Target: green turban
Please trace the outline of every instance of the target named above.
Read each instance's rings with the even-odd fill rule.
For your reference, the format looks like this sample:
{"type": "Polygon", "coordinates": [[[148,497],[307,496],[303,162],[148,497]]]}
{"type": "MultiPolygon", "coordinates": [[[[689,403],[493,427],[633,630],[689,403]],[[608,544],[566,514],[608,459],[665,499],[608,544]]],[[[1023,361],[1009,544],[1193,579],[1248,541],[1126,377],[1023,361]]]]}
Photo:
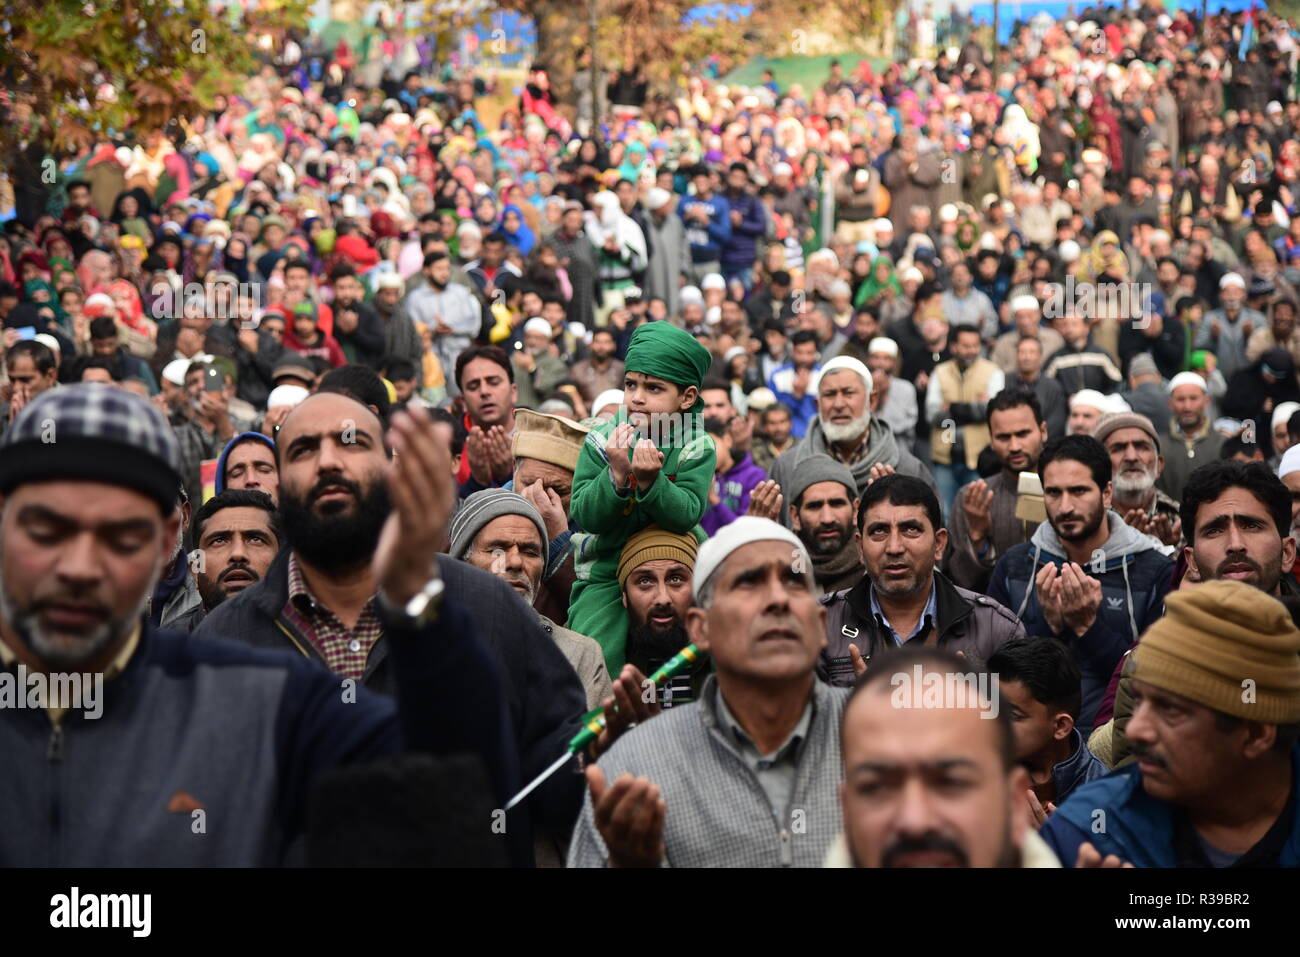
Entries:
{"type": "MultiPolygon", "coordinates": [[[[625,358],[625,370],[663,379],[680,387],[694,386],[699,390],[713,359],[711,353],[687,332],[666,321],[650,321],[639,326],[632,335],[625,358]]],[[[703,398],[698,398],[690,411],[698,413],[703,409],[703,398]]]]}

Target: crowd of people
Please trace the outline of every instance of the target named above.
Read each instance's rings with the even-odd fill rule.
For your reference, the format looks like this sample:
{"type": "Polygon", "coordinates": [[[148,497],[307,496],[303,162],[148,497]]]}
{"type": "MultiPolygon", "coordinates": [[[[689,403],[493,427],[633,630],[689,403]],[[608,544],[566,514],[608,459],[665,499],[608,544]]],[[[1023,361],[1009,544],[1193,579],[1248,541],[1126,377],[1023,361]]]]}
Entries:
{"type": "Polygon", "coordinates": [[[365,56],[297,34],[238,91],[193,120],[101,140],[63,165],[57,185],[12,169],[0,250],[3,389],[0,411],[0,656],[5,670],[102,674],[109,721],[62,707],[0,710],[1,806],[0,863],[98,866],[408,861],[563,866],[1300,867],[1300,567],[1300,148],[1299,33],[1263,10],[1199,20],[1148,2],[1134,11],[1095,7],[1064,23],[1019,25],[994,61],[974,42],[922,62],[832,70],[823,85],[730,87],[700,71],[656,92],[633,63],[598,81],[578,71],[578,109],[557,100],[541,59],[503,111],[496,78],[447,72],[424,43],[394,31],[365,56]],[[507,812],[506,800],[555,763],[596,715],[604,720],[596,739],[507,812]],[[330,799],[375,809],[351,831],[330,823],[330,799]],[[696,650],[652,691],[647,679],[689,645],[696,650]]]}

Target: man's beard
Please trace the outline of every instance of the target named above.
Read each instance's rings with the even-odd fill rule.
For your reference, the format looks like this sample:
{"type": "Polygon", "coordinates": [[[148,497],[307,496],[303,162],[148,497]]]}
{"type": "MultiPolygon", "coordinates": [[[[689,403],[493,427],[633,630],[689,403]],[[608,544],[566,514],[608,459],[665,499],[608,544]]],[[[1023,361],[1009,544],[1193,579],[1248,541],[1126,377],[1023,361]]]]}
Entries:
{"type": "MultiPolygon", "coordinates": [[[[923,835],[912,837],[901,836],[893,841],[885,849],[881,859],[881,867],[886,868],[896,867],[898,860],[909,854],[929,851],[950,854],[958,867],[971,868],[968,851],[954,837],[931,829],[923,835]]],[[[1008,810],[1008,818],[1003,823],[1003,833],[996,868],[1016,868],[1022,865],[1022,854],[1011,842],[1011,828],[1009,816],[1014,811],[1008,810]]],[[[861,865],[853,854],[855,866],[861,865]]]]}
{"type": "Polygon", "coordinates": [[[1136,501],[1145,498],[1153,489],[1157,480],[1157,476],[1154,469],[1147,469],[1144,466],[1141,478],[1131,477],[1123,470],[1116,473],[1113,480],[1115,497],[1123,501],[1136,501]]]}
{"type": "Polygon", "coordinates": [[[71,601],[94,605],[107,616],[110,612],[108,606],[86,600],[92,596],[73,590],[63,590],[37,598],[29,608],[23,610],[0,575],[0,618],[8,622],[19,639],[40,661],[53,671],[66,672],[74,670],[95,659],[139,625],[163,569],[164,560],[159,558],[138,603],[123,618],[107,620],[93,626],[89,634],[77,635],[64,632],[50,633],[41,624],[38,616],[42,607],[55,602],[71,601]]]}
{"type": "Polygon", "coordinates": [[[829,522],[812,527],[806,525],[801,527],[797,534],[809,551],[812,557],[826,557],[836,555],[852,537],[852,525],[829,522]],[[836,531],[835,538],[822,537],[822,531],[836,531]]]}
{"type": "Polygon", "coordinates": [[[385,483],[378,478],[364,491],[359,484],[340,475],[328,475],[318,481],[303,498],[282,484],[280,490],[280,509],[285,536],[291,548],[309,564],[325,573],[332,573],[355,569],[370,562],[378,543],[381,531],[390,511],[390,503],[385,483]],[[313,505],[324,489],[341,486],[352,492],[354,503],[350,509],[342,503],[330,503],[325,514],[319,513],[313,505]]]}
{"type": "MultiPolygon", "coordinates": [[[[1068,535],[1061,531],[1060,523],[1065,520],[1060,518],[1051,518],[1051,524],[1061,541],[1085,541],[1096,533],[1106,519],[1106,512],[1105,508],[1099,508],[1095,515],[1085,518],[1082,528],[1078,532],[1068,535]]],[[[1077,520],[1084,517],[1071,512],[1068,518],[1072,520],[1077,520]]]]}
{"type": "Polygon", "coordinates": [[[1271,594],[1276,590],[1282,575],[1280,551],[1276,557],[1264,563],[1258,561],[1245,555],[1235,555],[1225,558],[1215,569],[1212,575],[1207,576],[1202,572],[1203,580],[1221,580],[1225,578],[1227,569],[1235,565],[1246,565],[1254,570],[1256,580],[1247,582],[1262,591],[1271,594]]]}
{"type": "Polygon", "coordinates": [[[861,416],[847,423],[838,424],[829,422],[823,417],[819,417],[823,433],[827,441],[831,443],[838,443],[856,440],[866,433],[870,425],[871,417],[870,411],[864,411],[861,416]]]}
{"type": "Polygon", "coordinates": [[[235,571],[245,572],[253,580],[244,586],[244,590],[258,583],[262,579],[253,568],[246,564],[234,564],[224,569],[217,578],[205,586],[201,581],[196,580],[205,611],[210,612],[230,596],[230,592],[224,583],[226,578],[235,571]]]}
{"type": "Polygon", "coordinates": [[[634,617],[629,627],[626,649],[628,660],[647,675],[652,671],[651,662],[656,667],[666,661],[690,643],[684,624],[673,609],[659,606],[647,610],[646,621],[637,623],[634,617]],[[648,620],[657,613],[661,615],[674,614],[673,623],[666,629],[658,629],[648,620]]]}

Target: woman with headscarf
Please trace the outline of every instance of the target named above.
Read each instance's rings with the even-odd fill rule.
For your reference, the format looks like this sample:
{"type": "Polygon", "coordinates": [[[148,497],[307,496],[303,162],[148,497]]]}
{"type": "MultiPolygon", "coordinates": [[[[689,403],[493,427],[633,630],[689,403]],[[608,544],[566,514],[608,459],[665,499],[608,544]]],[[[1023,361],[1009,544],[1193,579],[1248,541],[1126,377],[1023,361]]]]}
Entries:
{"type": "Polygon", "coordinates": [[[1104,277],[1116,281],[1127,280],[1128,270],[1128,260],[1121,248],[1117,234],[1110,230],[1102,230],[1096,234],[1077,275],[1078,282],[1096,282],[1104,277]]]}
{"type": "Polygon", "coordinates": [[[532,250],[536,241],[534,234],[525,221],[523,213],[519,206],[511,204],[505,207],[499,231],[506,237],[508,243],[518,248],[521,254],[526,257],[532,250]]]}
{"type": "Polygon", "coordinates": [[[1016,167],[1024,178],[1031,177],[1036,171],[1041,150],[1037,125],[1030,121],[1023,107],[1016,103],[1012,103],[1004,110],[1000,131],[1005,138],[1004,142],[1011,151],[1016,167]]]}

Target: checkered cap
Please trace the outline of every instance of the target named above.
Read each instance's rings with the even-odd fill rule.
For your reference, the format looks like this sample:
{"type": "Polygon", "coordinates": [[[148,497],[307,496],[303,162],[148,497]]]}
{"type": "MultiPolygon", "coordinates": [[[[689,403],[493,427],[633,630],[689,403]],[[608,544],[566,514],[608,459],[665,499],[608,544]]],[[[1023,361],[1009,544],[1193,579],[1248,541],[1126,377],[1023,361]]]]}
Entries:
{"type": "Polygon", "coordinates": [[[0,494],[7,494],[22,483],[58,479],[79,479],[125,485],[157,499],[168,512],[176,503],[180,481],[180,449],[173,430],[156,406],[141,396],[103,384],[89,383],[53,388],[33,399],[19,414],[0,441],[0,494]]]}

